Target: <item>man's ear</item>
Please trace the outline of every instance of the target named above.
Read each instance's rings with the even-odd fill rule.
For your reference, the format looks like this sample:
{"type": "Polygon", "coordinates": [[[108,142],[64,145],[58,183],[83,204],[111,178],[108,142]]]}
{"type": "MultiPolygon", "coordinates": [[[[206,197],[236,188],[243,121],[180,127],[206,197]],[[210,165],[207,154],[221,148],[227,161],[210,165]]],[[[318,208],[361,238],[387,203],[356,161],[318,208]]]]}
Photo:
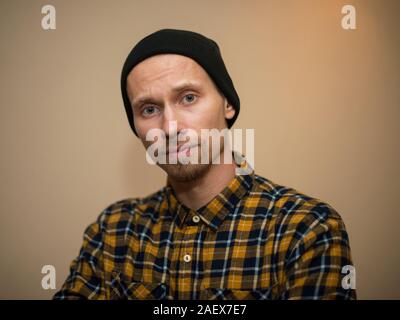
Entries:
{"type": "Polygon", "coordinates": [[[231,104],[230,105],[226,98],[225,96],[224,101],[224,114],[226,119],[232,119],[234,116],[236,112],[236,111],[231,104]]]}

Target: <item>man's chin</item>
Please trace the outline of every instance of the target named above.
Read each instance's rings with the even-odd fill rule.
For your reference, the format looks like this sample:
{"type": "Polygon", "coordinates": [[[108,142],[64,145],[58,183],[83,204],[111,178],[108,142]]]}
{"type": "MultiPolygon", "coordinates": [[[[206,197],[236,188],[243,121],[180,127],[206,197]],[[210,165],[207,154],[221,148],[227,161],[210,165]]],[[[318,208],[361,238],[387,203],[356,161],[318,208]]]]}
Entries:
{"type": "Polygon", "coordinates": [[[181,182],[189,182],[194,181],[202,177],[208,170],[211,164],[183,164],[177,163],[179,164],[158,164],[167,174],[170,179],[181,182]]]}

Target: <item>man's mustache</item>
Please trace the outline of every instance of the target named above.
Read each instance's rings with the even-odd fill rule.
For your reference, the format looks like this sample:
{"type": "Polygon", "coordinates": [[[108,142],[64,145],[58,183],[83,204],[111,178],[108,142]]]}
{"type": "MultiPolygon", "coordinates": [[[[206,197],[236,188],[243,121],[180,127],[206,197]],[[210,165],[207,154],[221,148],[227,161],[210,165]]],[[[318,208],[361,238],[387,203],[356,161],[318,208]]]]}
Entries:
{"type": "Polygon", "coordinates": [[[197,143],[193,143],[189,144],[189,142],[180,143],[175,145],[172,143],[171,147],[169,144],[171,142],[167,140],[164,142],[159,142],[157,141],[147,145],[147,147],[148,147],[154,144],[154,143],[159,144],[159,148],[156,149],[158,153],[158,157],[160,155],[167,155],[170,153],[175,153],[194,148],[200,146],[200,144],[196,142],[197,143]]]}

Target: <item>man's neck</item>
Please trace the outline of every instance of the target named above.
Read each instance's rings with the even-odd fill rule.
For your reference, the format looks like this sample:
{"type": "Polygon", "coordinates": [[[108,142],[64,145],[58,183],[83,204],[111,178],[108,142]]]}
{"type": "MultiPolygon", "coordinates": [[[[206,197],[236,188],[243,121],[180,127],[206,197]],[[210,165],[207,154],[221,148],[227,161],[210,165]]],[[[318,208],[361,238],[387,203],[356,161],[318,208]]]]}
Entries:
{"type": "Polygon", "coordinates": [[[207,172],[201,178],[188,182],[181,182],[168,178],[169,181],[179,201],[188,207],[195,210],[199,209],[210,201],[224,189],[234,178],[236,165],[234,161],[230,164],[212,164],[207,172]]]}

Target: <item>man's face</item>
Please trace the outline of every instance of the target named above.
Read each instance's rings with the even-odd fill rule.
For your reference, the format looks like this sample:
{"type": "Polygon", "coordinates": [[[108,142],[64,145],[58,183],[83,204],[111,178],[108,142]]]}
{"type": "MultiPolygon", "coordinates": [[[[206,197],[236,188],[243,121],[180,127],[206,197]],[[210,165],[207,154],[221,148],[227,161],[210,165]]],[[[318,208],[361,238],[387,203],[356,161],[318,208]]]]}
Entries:
{"type": "MultiPolygon", "coordinates": [[[[201,129],[216,129],[221,130],[227,127],[226,119],[231,119],[234,115],[235,111],[218,89],[205,70],[194,60],[185,56],[174,54],[161,54],[150,57],[134,67],[127,78],[127,92],[133,109],[135,128],[143,144],[147,149],[154,141],[146,141],[146,134],[151,129],[160,129],[165,131],[167,152],[171,152],[168,148],[168,141],[179,134],[191,129],[197,133],[199,140],[193,142],[193,146],[190,150],[182,151],[189,155],[196,147],[200,158],[200,145],[205,142],[200,139],[201,129]],[[176,121],[176,130],[170,128],[170,121],[176,121]]],[[[157,164],[172,178],[179,181],[190,181],[202,176],[208,170],[211,160],[206,164],[199,163],[179,164],[168,163],[168,153],[167,154],[167,164],[157,164]]],[[[211,150],[213,144],[209,144],[209,154],[222,154],[224,147],[222,140],[219,150],[211,150]]],[[[178,147],[186,142],[177,140],[178,147]]]]}

